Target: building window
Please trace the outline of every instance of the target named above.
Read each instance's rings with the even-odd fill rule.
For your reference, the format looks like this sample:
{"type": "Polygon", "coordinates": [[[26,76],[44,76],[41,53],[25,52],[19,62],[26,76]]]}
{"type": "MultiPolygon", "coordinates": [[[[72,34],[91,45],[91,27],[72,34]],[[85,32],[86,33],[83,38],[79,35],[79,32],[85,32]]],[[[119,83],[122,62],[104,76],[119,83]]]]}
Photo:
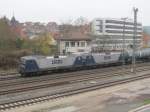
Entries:
{"type": "Polygon", "coordinates": [[[69,47],[69,42],[65,42],[65,47],[69,47]]]}
{"type": "Polygon", "coordinates": [[[79,47],[80,46],[80,42],[77,42],[77,46],[79,47]]]}
{"type": "Polygon", "coordinates": [[[71,47],[75,47],[75,42],[71,42],[71,47]]]}
{"type": "MultiPolygon", "coordinates": [[[[124,26],[126,27],[114,25],[106,25],[106,28],[119,29],[125,29],[130,30],[134,30],[134,27],[124,26]]],[[[137,30],[142,30],[142,28],[137,28],[137,30]]]]}
{"type": "MultiPolygon", "coordinates": [[[[111,23],[120,24],[124,24],[124,21],[114,20],[106,20],[106,23],[111,23]]],[[[126,25],[134,25],[134,23],[132,22],[125,22],[126,25]]],[[[141,26],[141,23],[137,23],[138,26],[141,26]]]]}
{"type": "Polygon", "coordinates": [[[103,30],[103,21],[101,20],[96,20],[98,24],[96,25],[98,29],[98,30],[95,31],[99,31],[101,34],[103,30]]]}
{"type": "Polygon", "coordinates": [[[85,47],[85,42],[81,42],[81,47],[85,47]]]}

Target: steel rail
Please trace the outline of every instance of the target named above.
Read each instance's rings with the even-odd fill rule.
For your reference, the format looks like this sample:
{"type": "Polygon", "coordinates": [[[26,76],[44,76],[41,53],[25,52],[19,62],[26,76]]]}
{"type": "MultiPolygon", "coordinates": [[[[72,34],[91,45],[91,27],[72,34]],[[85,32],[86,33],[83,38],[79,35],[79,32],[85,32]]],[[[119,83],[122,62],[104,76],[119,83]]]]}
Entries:
{"type": "Polygon", "coordinates": [[[146,75],[135,76],[128,78],[121,79],[116,81],[107,82],[102,84],[97,84],[89,86],[82,87],[76,88],[72,88],[72,89],[61,92],[60,91],[54,94],[43,96],[41,96],[29,99],[22,100],[8,103],[4,103],[0,104],[0,111],[5,111],[3,110],[11,109],[17,107],[23,106],[26,105],[33,104],[41,102],[50,100],[62,97],[70,96],[73,95],[86,92],[95,90],[104,88],[113,86],[126,83],[139,80],[147,78],[149,78],[150,76],[149,74],[144,74],[146,75]]]}
{"type": "MultiPolygon", "coordinates": [[[[94,76],[89,75],[88,77],[84,77],[83,79],[80,77],[76,78],[75,76],[74,78],[70,77],[70,79],[68,78],[67,80],[66,78],[63,80],[57,80],[59,81],[54,80],[50,82],[38,83],[34,85],[28,84],[30,85],[20,85],[17,87],[12,88],[12,87],[10,88],[6,87],[8,88],[4,88],[2,89],[1,87],[0,94],[1,95],[11,94],[15,93],[29,91],[39,89],[47,88],[57,86],[66,85],[79,82],[83,82],[85,81],[97,79],[108,78],[112,78],[118,76],[126,76],[124,75],[125,73],[127,77],[128,76],[132,74],[130,71],[124,71],[126,72],[118,71],[120,72],[109,73],[105,73],[100,75],[94,76]]],[[[143,68],[142,69],[138,69],[138,71],[139,71],[148,70],[144,68],[143,68]]],[[[92,73],[87,73],[90,74],[92,73]]],[[[97,74],[96,72],[95,74],[97,74]]]]}

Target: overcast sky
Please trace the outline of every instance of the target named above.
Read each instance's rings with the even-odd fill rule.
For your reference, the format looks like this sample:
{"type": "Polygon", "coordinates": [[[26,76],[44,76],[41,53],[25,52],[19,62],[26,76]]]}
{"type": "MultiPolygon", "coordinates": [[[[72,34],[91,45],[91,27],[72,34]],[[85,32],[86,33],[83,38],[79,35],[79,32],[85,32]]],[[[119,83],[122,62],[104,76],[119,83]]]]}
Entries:
{"type": "Polygon", "coordinates": [[[139,8],[138,17],[138,21],[142,22],[145,25],[150,25],[150,0],[0,0],[0,16],[4,16],[5,15],[10,18],[13,14],[13,11],[17,20],[22,21],[20,22],[31,21],[40,21],[42,22],[55,21],[60,23],[68,20],[75,19],[81,16],[84,17],[88,18],[90,20],[97,17],[102,17],[121,18],[126,17],[133,18],[133,7],[137,7],[139,8]]]}

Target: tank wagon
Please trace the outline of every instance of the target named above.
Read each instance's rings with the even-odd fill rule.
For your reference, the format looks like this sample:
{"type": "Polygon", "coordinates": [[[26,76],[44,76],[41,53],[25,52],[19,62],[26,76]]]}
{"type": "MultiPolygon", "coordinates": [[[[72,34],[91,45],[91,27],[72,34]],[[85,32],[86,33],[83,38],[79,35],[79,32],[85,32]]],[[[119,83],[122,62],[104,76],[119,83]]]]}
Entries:
{"type": "MultiPolygon", "coordinates": [[[[144,48],[146,49],[137,50],[139,51],[135,52],[135,57],[137,61],[150,61],[150,48],[144,48]]],[[[130,55],[130,59],[132,56],[132,52],[130,50],[130,54],[129,52],[130,55]]]]}
{"type": "MultiPolygon", "coordinates": [[[[132,59],[132,51],[126,51],[124,54],[121,52],[102,53],[77,53],[66,56],[47,56],[49,57],[43,56],[25,56],[20,59],[19,71],[22,76],[35,75],[36,75],[49,72],[64,70],[76,70],[96,67],[101,66],[105,66],[120,65],[125,59],[125,64],[130,63],[131,63],[132,59]]],[[[146,48],[146,49],[137,50],[135,53],[135,56],[136,60],[141,61],[150,61],[150,48],[146,48]]]]}

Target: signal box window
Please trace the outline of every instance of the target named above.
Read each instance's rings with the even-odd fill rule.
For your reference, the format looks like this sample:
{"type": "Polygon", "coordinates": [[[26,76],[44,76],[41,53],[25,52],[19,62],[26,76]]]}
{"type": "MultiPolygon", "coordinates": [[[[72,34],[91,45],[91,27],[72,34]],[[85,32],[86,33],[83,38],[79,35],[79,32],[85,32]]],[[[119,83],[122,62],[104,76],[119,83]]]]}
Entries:
{"type": "Polygon", "coordinates": [[[77,46],[79,47],[80,46],[80,42],[77,42],[77,46]]]}
{"type": "Polygon", "coordinates": [[[69,42],[65,42],[65,46],[68,47],[69,47],[69,42]]]}
{"type": "Polygon", "coordinates": [[[71,42],[71,47],[75,47],[75,42],[71,42]]]}
{"type": "Polygon", "coordinates": [[[85,47],[85,42],[81,42],[81,47],[85,47]]]}

